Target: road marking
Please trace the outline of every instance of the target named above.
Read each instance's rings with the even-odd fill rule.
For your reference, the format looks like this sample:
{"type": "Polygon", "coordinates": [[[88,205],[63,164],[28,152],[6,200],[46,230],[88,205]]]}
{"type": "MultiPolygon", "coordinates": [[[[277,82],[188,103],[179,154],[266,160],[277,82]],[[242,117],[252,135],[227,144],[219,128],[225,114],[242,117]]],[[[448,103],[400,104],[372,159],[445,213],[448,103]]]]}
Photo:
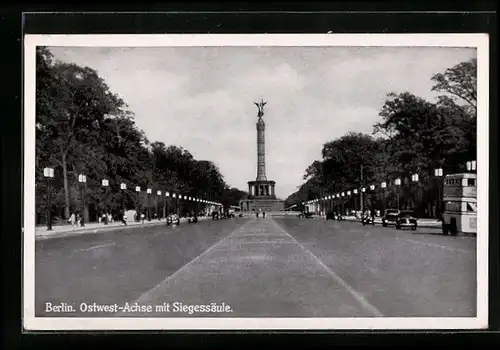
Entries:
{"type": "Polygon", "coordinates": [[[270,237],[274,235],[275,236],[282,236],[282,234],[276,233],[245,233],[238,236],[234,236],[237,237],[270,237]]]}
{"type": "Polygon", "coordinates": [[[100,245],[93,246],[85,248],[78,250],[81,252],[93,250],[110,246],[113,246],[117,244],[113,242],[110,243],[108,243],[100,245]]]}
{"type": "Polygon", "coordinates": [[[302,250],[308,254],[338,283],[348,291],[361,305],[375,316],[378,317],[382,317],[384,316],[376,307],[371,304],[359,293],[340,277],[336,274],[325,264],[313,253],[303,245],[299,242],[284,229],[275,222],[274,222],[282,231],[286,235],[299,246],[300,246],[302,250]]]}
{"type": "Polygon", "coordinates": [[[259,241],[245,241],[238,243],[241,244],[295,244],[295,242],[291,241],[286,241],[283,239],[277,239],[277,240],[259,241]]]}
{"type": "MultiPolygon", "coordinates": [[[[223,238],[193,259],[181,267],[172,274],[168,276],[162,281],[154,287],[141,295],[138,299],[137,299],[132,303],[137,303],[143,305],[147,303],[151,296],[156,291],[168,283],[172,279],[188,268],[193,264],[212,251],[217,247],[233,236],[239,232],[253,220],[244,223],[233,231],[227,236],[223,238]]],[[[114,315],[119,316],[125,313],[119,312],[114,315]]]]}
{"type": "Polygon", "coordinates": [[[459,252],[464,253],[473,253],[473,251],[466,250],[457,248],[453,248],[437,244],[430,243],[413,240],[408,239],[404,241],[425,245],[440,248],[446,250],[459,252]]]}

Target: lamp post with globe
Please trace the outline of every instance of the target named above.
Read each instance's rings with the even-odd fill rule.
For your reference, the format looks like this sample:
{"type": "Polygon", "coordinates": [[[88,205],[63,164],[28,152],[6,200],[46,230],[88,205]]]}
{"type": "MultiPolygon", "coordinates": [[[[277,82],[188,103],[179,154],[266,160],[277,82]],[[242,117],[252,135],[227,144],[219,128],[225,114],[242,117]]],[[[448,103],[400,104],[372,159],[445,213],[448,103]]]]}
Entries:
{"type": "Polygon", "coordinates": [[[52,179],[54,178],[54,169],[50,167],[46,167],[45,169],[44,167],[44,175],[47,179],[47,231],[52,231],[52,225],[51,208],[52,204],[51,203],[51,199],[52,195],[51,186],[52,179]]]}
{"type": "Polygon", "coordinates": [[[80,222],[82,227],[86,226],[85,225],[85,219],[84,221],[85,215],[85,204],[84,187],[86,183],[86,175],[82,174],[79,174],[78,178],[79,184],[80,182],[81,194],[81,222],[80,222]]]}

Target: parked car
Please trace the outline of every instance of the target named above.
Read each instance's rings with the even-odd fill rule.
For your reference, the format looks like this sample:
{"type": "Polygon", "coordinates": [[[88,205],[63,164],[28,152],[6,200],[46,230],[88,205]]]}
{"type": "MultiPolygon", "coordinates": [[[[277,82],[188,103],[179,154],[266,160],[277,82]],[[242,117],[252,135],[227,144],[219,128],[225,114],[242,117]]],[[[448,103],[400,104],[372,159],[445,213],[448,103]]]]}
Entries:
{"type": "Polygon", "coordinates": [[[198,219],[196,215],[194,214],[193,214],[189,216],[187,221],[189,222],[187,223],[197,223],[198,221],[198,219]]]}
{"type": "Polygon", "coordinates": [[[417,219],[415,216],[413,211],[405,210],[406,211],[401,211],[397,216],[396,222],[395,223],[396,229],[401,229],[405,227],[408,227],[415,231],[417,227],[417,219]]]}
{"type": "Polygon", "coordinates": [[[326,216],[326,220],[335,220],[335,212],[331,211],[327,213],[326,216]]]}
{"type": "Polygon", "coordinates": [[[180,219],[178,215],[176,214],[171,214],[167,216],[167,225],[173,225],[171,224],[179,225],[180,223],[180,219]]]}
{"type": "Polygon", "coordinates": [[[363,225],[368,225],[366,224],[375,225],[375,223],[374,219],[371,215],[365,214],[364,216],[363,214],[361,221],[363,225]]]}
{"type": "Polygon", "coordinates": [[[389,225],[395,225],[397,217],[400,212],[400,210],[398,209],[386,209],[383,217],[382,218],[382,225],[383,227],[387,227],[389,225]]]}
{"type": "Polygon", "coordinates": [[[301,218],[312,218],[313,214],[312,212],[303,212],[298,215],[301,218]]]}

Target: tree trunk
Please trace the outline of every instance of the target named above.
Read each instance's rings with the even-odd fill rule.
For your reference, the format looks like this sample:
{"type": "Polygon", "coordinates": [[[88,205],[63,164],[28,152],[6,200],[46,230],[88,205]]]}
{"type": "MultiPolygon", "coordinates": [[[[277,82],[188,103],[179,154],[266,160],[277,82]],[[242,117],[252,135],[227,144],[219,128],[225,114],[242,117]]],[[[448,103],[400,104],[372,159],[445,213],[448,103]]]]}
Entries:
{"type": "Polygon", "coordinates": [[[67,165],[66,156],[64,152],[62,152],[62,158],[61,156],[63,172],[64,193],[65,200],[64,219],[68,219],[70,215],[70,197],[68,180],[67,171],[67,165]]]}
{"type": "Polygon", "coordinates": [[[83,216],[84,216],[85,223],[89,223],[90,222],[89,219],[90,219],[89,214],[89,207],[87,203],[85,203],[83,216]]]}

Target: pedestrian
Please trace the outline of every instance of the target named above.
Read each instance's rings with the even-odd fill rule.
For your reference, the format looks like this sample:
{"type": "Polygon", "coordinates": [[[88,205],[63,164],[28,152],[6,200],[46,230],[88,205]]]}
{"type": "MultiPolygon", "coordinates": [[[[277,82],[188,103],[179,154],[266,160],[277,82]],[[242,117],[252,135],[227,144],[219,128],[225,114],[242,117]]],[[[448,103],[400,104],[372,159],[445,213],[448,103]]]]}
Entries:
{"type": "Polygon", "coordinates": [[[81,227],[85,227],[84,216],[85,215],[80,215],[80,225],[81,227]]]}
{"type": "Polygon", "coordinates": [[[68,222],[70,222],[73,227],[75,224],[75,214],[73,213],[71,213],[70,218],[69,216],[68,222]]]}
{"type": "Polygon", "coordinates": [[[144,224],[145,216],[145,214],[143,213],[141,213],[141,223],[144,224]]]}
{"type": "Polygon", "coordinates": [[[265,218],[266,214],[265,210],[264,212],[263,210],[263,218],[265,218]]]}
{"type": "Polygon", "coordinates": [[[127,216],[125,211],[124,211],[121,217],[121,221],[126,227],[127,223],[127,216]]]}

